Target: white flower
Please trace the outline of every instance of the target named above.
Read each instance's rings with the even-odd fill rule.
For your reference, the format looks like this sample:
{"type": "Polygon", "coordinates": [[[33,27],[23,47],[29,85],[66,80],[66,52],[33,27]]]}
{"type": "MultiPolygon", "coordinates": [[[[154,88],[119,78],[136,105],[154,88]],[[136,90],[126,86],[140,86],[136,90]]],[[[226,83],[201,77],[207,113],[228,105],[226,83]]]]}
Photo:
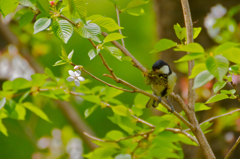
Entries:
{"type": "Polygon", "coordinates": [[[85,79],[84,78],[79,75],[81,75],[81,71],[79,70],[78,70],[74,72],[71,70],[68,71],[70,76],[67,78],[67,81],[72,82],[73,80],[76,86],[80,86],[80,81],[84,81],[85,79]]]}

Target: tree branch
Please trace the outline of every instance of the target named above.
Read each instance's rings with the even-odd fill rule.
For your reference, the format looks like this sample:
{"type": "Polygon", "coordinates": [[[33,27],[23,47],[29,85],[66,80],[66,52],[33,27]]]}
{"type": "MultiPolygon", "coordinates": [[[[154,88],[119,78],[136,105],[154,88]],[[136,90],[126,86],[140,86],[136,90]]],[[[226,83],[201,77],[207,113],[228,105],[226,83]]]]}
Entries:
{"type": "MultiPolygon", "coordinates": [[[[208,142],[199,125],[196,117],[195,110],[195,90],[193,89],[194,79],[189,79],[188,88],[188,111],[185,112],[190,122],[194,127],[195,128],[190,128],[195,135],[198,140],[199,143],[205,157],[205,158],[210,159],[214,159],[216,158],[208,142]]],[[[192,43],[193,41],[193,26],[190,9],[189,5],[188,0],[181,0],[182,7],[183,11],[187,36],[187,44],[192,43]]],[[[188,76],[190,76],[193,68],[194,66],[194,60],[192,60],[188,62],[188,76]]]]}
{"type": "Polygon", "coordinates": [[[237,146],[240,142],[240,135],[234,145],[228,153],[224,159],[228,159],[237,146]]]}
{"type": "MultiPolygon", "coordinates": [[[[118,9],[116,4],[115,3],[116,14],[117,16],[118,26],[121,26],[120,21],[120,17],[119,13],[120,13],[118,9]]],[[[125,48],[125,43],[123,38],[121,40],[123,48],[124,46],[125,48]]],[[[122,34],[121,28],[120,30],[119,28],[119,33],[122,34]]]]}

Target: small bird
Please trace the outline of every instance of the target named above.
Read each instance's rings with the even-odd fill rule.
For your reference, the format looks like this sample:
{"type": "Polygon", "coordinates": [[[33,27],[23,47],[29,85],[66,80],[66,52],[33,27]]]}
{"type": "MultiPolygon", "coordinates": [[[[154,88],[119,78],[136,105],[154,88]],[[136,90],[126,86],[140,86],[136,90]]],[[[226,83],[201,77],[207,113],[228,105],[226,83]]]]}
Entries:
{"type": "Polygon", "coordinates": [[[153,100],[155,99],[150,98],[146,105],[147,108],[152,106],[156,108],[161,101],[162,97],[165,97],[169,103],[171,107],[171,113],[175,112],[174,111],[174,109],[171,103],[168,99],[168,97],[171,93],[172,92],[177,80],[177,78],[176,73],[173,72],[168,64],[162,60],[158,60],[153,64],[152,69],[155,74],[157,74],[160,79],[160,81],[151,84],[151,88],[153,92],[153,94],[157,96],[159,99],[159,101],[153,100]],[[162,84],[165,82],[167,84],[162,84]]]}

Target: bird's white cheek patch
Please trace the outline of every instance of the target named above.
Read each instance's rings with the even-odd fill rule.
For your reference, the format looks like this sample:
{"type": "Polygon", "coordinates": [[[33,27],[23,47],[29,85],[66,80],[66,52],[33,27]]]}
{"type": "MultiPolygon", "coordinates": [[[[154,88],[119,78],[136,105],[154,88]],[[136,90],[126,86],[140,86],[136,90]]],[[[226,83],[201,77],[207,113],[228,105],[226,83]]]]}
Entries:
{"type": "Polygon", "coordinates": [[[159,70],[164,74],[169,74],[170,71],[168,66],[164,65],[166,66],[164,66],[159,70]]]}

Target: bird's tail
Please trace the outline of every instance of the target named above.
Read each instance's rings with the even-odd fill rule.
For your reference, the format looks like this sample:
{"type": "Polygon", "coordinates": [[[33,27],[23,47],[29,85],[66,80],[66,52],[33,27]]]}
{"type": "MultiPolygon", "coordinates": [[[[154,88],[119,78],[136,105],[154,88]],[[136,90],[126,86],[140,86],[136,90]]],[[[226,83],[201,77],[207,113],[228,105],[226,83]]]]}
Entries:
{"type": "Polygon", "coordinates": [[[146,105],[146,108],[148,108],[152,106],[156,108],[158,106],[159,102],[151,98],[150,98],[146,105]]]}

